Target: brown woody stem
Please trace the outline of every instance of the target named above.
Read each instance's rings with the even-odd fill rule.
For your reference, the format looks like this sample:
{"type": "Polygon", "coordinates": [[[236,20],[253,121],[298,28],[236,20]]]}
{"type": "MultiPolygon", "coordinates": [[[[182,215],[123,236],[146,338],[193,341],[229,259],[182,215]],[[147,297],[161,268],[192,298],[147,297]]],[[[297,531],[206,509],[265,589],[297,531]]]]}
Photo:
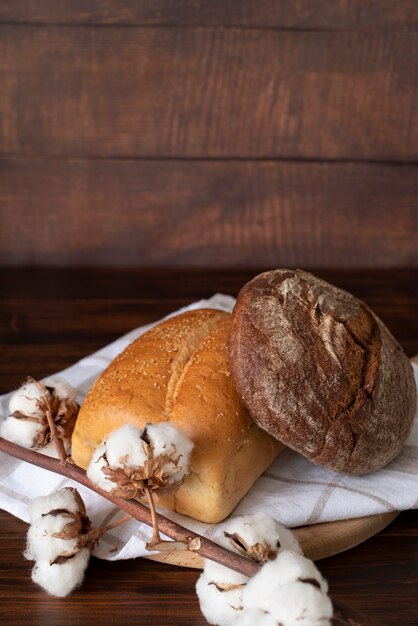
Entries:
{"type": "MultiPolygon", "coordinates": [[[[127,501],[109,494],[92,483],[87,477],[85,471],[74,464],[64,463],[13,443],[0,437],[0,451],[14,457],[45,469],[67,477],[89,488],[102,496],[128,513],[131,517],[152,527],[153,523],[151,510],[141,503],[134,501],[127,501]]],[[[189,548],[203,557],[212,560],[249,577],[254,576],[260,569],[260,565],[253,561],[234,553],[195,533],[155,512],[155,517],[160,531],[175,541],[185,543],[189,548]]],[[[349,626],[359,625],[361,620],[362,626],[378,626],[374,620],[358,613],[354,613],[339,601],[333,600],[335,622],[349,626]]],[[[122,519],[106,528],[107,530],[120,524],[122,519]]],[[[124,516],[124,522],[128,516],[124,516]]]]}
{"type": "Polygon", "coordinates": [[[144,485],[147,500],[151,514],[153,533],[152,544],[158,544],[161,540],[159,532],[158,520],[153,497],[152,493],[148,487],[144,485]]]}
{"type": "Polygon", "coordinates": [[[54,445],[59,457],[60,461],[63,464],[67,462],[68,456],[62,441],[58,435],[54,419],[51,410],[47,409],[45,413],[47,419],[51,434],[51,439],[54,445]]]}
{"type": "MultiPolygon", "coordinates": [[[[104,491],[90,481],[83,470],[74,464],[65,463],[29,449],[20,446],[0,437],[0,451],[19,459],[69,478],[96,492],[123,510],[137,520],[151,526],[153,522],[151,510],[141,503],[116,497],[104,491]]],[[[226,549],[155,512],[155,517],[160,532],[168,536],[175,541],[184,543],[195,552],[201,556],[219,563],[249,577],[253,576],[259,571],[260,567],[257,563],[226,549]]]]}
{"type": "Polygon", "coordinates": [[[95,545],[103,536],[107,532],[119,526],[129,520],[132,519],[132,515],[126,515],[111,524],[101,527],[90,527],[84,536],[85,538],[85,542],[83,545],[91,550],[92,550],[95,545]]]}

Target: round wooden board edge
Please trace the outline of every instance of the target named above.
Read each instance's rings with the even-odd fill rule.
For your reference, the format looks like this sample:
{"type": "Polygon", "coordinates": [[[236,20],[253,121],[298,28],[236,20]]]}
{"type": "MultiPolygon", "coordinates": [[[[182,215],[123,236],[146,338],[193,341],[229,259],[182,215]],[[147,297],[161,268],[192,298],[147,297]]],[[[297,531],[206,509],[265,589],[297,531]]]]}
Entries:
{"type": "Polygon", "coordinates": [[[350,549],[365,541],[385,528],[399,515],[399,511],[395,511],[382,514],[333,522],[329,522],[317,524],[296,529],[294,531],[302,547],[305,556],[315,561],[331,556],[350,549]]]}
{"type": "MultiPolygon", "coordinates": [[[[314,561],[334,555],[354,547],[365,541],[385,528],[399,515],[399,511],[395,511],[378,515],[317,524],[294,529],[296,535],[306,556],[314,561]]],[[[203,560],[200,555],[187,551],[173,551],[147,556],[148,559],[173,565],[198,569],[203,569],[203,560]]]]}

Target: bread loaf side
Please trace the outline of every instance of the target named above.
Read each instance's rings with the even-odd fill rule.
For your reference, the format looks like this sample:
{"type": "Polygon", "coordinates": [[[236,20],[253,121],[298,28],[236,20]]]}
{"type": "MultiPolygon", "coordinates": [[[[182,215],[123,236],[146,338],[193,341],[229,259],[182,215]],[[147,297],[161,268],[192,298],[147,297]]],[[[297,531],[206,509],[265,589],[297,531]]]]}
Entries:
{"type": "Polygon", "coordinates": [[[241,401],[233,385],[228,368],[227,344],[231,321],[230,314],[209,309],[201,309],[176,316],[158,325],[140,337],[114,360],[91,388],[79,413],[72,441],[72,456],[77,465],[86,468],[94,450],[111,431],[128,422],[140,427],[149,422],[170,421],[188,434],[195,444],[191,459],[191,472],[175,494],[161,497],[161,505],[202,521],[214,523],[226,517],[284,446],[256,426],[241,401]]]}
{"type": "Polygon", "coordinates": [[[235,507],[239,501],[284,446],[259,428],[250,417],[232,383],[228,363],[227,345],[231,321],[230,316],[220,321],[216,329],[210,332],[190,358],[175,389],[171,418],[174,424],[188,434],[195,444],[190,466],[191,472],[184,484],[174,495],[175,510],[211,522],[216,522],[226,517],[235,507]],[[191,511],[191,502],[198,503],[198,510],[191,511]]]}

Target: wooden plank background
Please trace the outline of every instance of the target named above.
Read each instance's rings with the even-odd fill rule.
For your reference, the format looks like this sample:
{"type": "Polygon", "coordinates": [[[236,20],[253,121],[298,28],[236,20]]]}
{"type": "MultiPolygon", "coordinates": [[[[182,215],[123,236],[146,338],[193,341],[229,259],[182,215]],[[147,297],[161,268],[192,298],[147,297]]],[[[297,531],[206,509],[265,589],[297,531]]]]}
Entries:
{"type": "Polygon", "coordinates": [[[108,24],[200,26],[236,26],[266,28],[302,28],[306,29],[325,28],[337,29],[341,28],[414,27],[418,26],[418,6],[416,0],[234,0],[48,0],[2,0],[0,8],[0,21],[22,23],[108,24]]]}
{"type": "Polygon", "coordinates": [[[0,4],[0,256],[1,265],[263,267],[283,265],[311,267],[418,267],[418,2],[405,0],[309,2],[305,0],[221,2],[170,1],[4,0],[0,4]]]}
{"type": "Polygon", "coordinates": [[[418,53],[418,31],[379,31],[374,33],[353,31],[314,31],[304,32],[225,28],[177,28],[22,26],[0,26],[1,105],[4,118],[1,136],[2,149],[7,153],[60,156],[211,158],[290,158],[418,161],[418,63],[411,51],[418,53]]]}
{"type": "Polygon", "coordinates": [[[31,159],[21,157],[0,161],[0,185],[6,215],[12,215],[16,226],[25,222],[27,228],[19,231],[8,229],[3,232],[2,255],[4,264],[69,265],[88,264],[93,254],[96,265],[135,265],[139,261],[141,266],[252,266],[297,265],[303,257],[306,266],[331,267],[337,258],[340,267],[390,267],[394,265],[409,267],[416,261],[415,235],[418,188],[417,167],[411,166],[393,167],[389,165],[353,163],[317,163],[270,161],[191,161],[84,159],[31,159]],[[33,233],[37,234],[36,248],[33,247],[33,233]]]}

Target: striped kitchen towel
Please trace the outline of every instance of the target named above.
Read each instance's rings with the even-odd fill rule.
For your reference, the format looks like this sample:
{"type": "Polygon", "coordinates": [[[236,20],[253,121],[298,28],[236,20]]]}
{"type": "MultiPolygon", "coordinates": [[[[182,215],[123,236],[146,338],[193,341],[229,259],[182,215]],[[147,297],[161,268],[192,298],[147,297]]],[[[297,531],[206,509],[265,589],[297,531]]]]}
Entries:
{"type": "MultiPolygon", "coordinates": [[[[234,511],[234,516],[263,511],[287,526],[292,527],[379,514],[392,511],[418,508],[418,415],[416,415],[413,429],[400,455],[386,467],[369,475],[356,477],[336,473],[314,464],[292,450],[285,450],[259,479],[234,511]]],[[[0,453],[0,507],[28,522],[28,504],[33,497],[44,495],[65,486],[77,486],[86,503],[89,515],[95,525],[104,525],[117,515],[117,509],[110,503],[93,492],[62,477],[12,458],[0,453]]],[[[152,326],[148,325],[134,330],[97,352],[59,373],[78,390],[78,402],[82,402],[89,388],[104,369],[129,343],[152,326]]],[[[133,520],[106,534],[96,547],[94,553],[97,557],[114,560],[149,555],[144,544],[151,539],[151,531],[149,527],[133,520]]],[[[233,297],[222,294],[216,294],[207,300],[202,300],[171,314],[203,307],[210,307],[231,312],[234,304],[233,297]]],[[[196,532],[212,539],[217,525],[207,525],[169,511],[160,511],[165,515],[196,532]]],[[[7,416],[10,393],[0,397],[1,416],[7,416]]],[[[413,364],[415,377],[418,384],[418,366],[413,364]]]]}

